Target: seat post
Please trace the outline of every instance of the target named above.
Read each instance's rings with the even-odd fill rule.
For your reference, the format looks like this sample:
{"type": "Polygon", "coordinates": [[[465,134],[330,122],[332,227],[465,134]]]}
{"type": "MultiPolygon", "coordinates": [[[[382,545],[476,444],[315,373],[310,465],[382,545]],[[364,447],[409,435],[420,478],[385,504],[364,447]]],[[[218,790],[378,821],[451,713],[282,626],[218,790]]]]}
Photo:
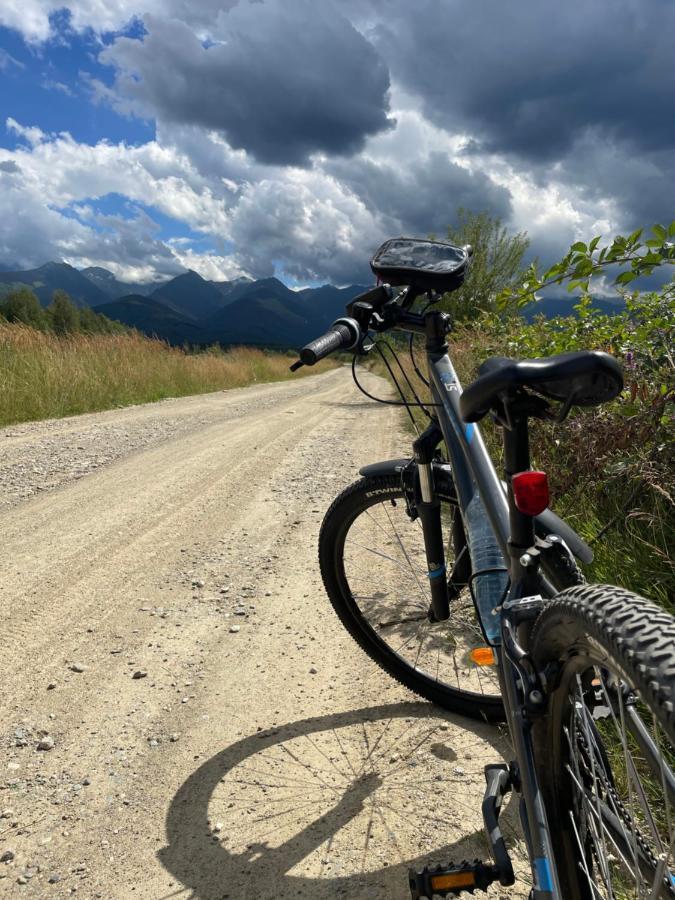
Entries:
{"type": "Polygon", "coordinates": [[[511,480],[513,475],[530,469],[529,429],[527,414],[517,413],[512,409],[511,427],[503,426],[504,463],[504,472],[507,485],[510,529],[509,548],[513,566],[517,572],[521,555],[535,543],[535,526],[533,517],[520,512],[516,507],[511,480]]]}

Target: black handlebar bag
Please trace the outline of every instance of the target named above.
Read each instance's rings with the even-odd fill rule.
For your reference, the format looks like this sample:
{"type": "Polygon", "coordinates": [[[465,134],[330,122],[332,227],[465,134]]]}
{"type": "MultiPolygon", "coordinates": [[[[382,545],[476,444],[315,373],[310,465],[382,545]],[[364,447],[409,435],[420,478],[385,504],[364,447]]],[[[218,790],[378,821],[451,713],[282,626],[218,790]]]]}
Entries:
{"type": "Polygon", "coordinates": [[[388,240],[377,250],[370,263],[373,273],[384,282],[393,286],[412,285],[421,290],[451,291],[461,286],[464,281],[469,261],[468,249],[445,242],[421,239],[400,237],[388,240]]]}

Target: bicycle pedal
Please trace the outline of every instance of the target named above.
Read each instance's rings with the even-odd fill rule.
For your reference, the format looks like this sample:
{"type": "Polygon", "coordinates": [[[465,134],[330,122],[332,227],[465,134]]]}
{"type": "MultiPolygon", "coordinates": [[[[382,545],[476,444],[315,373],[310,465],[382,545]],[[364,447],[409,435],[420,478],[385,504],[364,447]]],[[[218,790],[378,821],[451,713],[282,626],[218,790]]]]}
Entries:
{"type": "Polygon", "coordinates": [[[455,896],[465,892],[472,894],[476,890],[485,891],[494,882],[499,880],[500,874],[498,868],[493,865],[488,865],[476,859],[472,862],[464,861],[456,865],[451,863],[446,866],[426,867],[420,871],[409,870],[409,881],[411,892],[411,900],[430,900],[437,897],[455,896]]]}

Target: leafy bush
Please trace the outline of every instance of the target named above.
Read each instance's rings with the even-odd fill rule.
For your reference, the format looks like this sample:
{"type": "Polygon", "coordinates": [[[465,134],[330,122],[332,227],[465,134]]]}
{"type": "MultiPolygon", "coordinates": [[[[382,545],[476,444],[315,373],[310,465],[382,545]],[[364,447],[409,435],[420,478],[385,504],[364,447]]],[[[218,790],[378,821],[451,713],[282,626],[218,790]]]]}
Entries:
{"type": "Polygon", "coordinates": [[[532,430],[533,463],[547,470],[556,507],[588,539],[595,538],[596,561],[592,573],[595,580],[621,584],[668,604],[675,595],[675,561],[672,550],[675,531],[675,419],[671,405],[675,396],[675,363],[673,344],[675,329],[675,279],[655,291],[628,292],[625,285],[653,272],[656,267],[675,262],[675,222],[668,228],[653,226],[652,237],[641,243],[641,230],[626,238],[620,236],[603,249],[595,237],[588,245],[578,241],[564,258],[540,277],[533,265],[520,289],[504,293],[500,299],[502,314],[484,316],[478,329],[463,329],[453,337],[453,345],[458,348],[465,381],[475,377],[475,366],[492,354],[529,358],[585,349],[606,350],[624,363],[625,390],[613,403],[590,409],[574,409],[565,424],[534,423],[532,430]],[[581,293],[574,316],[547,320],[540,316],[529,326],[515,312],[548,285],[565,283],[581,293]],[[605,315],[593,308],[592,277],[609,269],[616,275],[614,280],[625,301],[625,309],[617,315],[605,315]]]}

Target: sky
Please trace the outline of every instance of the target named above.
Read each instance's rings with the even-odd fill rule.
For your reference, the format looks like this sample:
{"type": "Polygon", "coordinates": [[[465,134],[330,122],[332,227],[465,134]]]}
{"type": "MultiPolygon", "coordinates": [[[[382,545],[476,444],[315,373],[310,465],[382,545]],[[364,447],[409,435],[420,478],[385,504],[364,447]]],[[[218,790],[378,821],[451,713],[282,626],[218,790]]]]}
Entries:
{"type": "Polygon", "coordinates": [[[290,285],[370,282],[368,259],[383,240],[396,235],[445,235],[459,208],[488,212],[531,239],[530,253],[545,262],[559,258],[573,242],[675,219],[675,1],[663,0],[570,0],[566,4],[531,0],[415,0],[84,0],[63,6],[51,0],[2,0],[0,7],[0,268],[30,268],[56,258],[77,266],[102,265],[126,281],[157,281],[190,268],[211,279],[278,276],[290,285]]]}

